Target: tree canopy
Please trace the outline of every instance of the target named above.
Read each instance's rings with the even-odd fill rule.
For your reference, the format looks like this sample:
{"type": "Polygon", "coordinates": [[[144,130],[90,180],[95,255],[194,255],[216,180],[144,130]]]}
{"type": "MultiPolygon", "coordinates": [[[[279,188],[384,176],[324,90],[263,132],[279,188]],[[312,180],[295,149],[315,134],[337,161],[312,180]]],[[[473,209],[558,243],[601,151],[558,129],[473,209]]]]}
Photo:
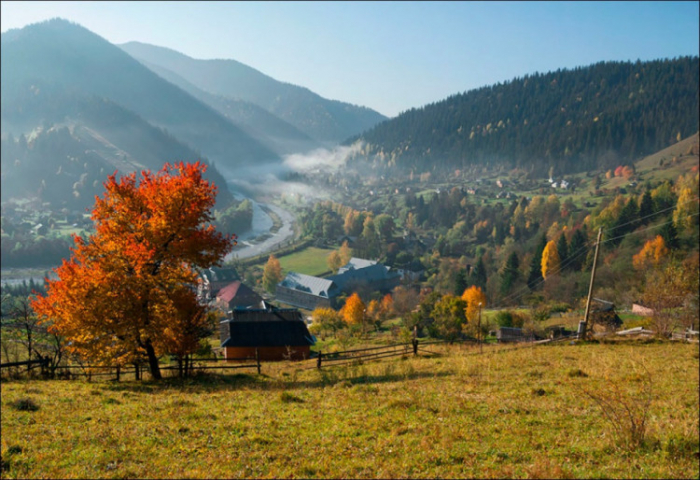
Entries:
{"type": "Polygon", "coordinates": [[[31,305],[44,322],[50,322],[50,329],[67,338],[69,350],[95,363],[120,365],[148,360],[152,377],[161,378],[158,357],[166,353],[185,354],[193,352],[206,322],[205,308],[196,299],[196,268],[206,268],[218,264],[235,243],[235,235],[222,235],[211,223],[217,187],[202,177],[207,166],[199,162],[192,164],[167,164],[158,172],[143,171],[138,178],[136,172],[117,179],[115,172],[104,184],[106,191],[102,198],[97,198],[92,214],[97,230],[87,240],[75,235],[71,258],[55,269],[58,280],[48,280],[47,295],[38,297],[31,305]]]}

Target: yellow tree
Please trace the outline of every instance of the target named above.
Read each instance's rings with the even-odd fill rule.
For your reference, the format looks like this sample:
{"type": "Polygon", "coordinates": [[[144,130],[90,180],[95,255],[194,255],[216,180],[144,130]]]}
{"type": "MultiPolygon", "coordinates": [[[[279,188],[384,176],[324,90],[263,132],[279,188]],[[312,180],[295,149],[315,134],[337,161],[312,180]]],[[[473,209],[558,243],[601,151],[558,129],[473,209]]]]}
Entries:
{"type": "Polygon", "coordinates": [[[679,177],[676,185],[676,189],[678,196],[676,207],[673,213],[673,220],[678,231],[690,230],[697,227],[700,201],[698,197],[698,186],[700,179],[699,174],[694,174],[690,173],[679,177]]]}
{"type": "Polygon", "coordinates": [[[357,293],[353,293],[346,301],[340,312],[345,322],[350,325],[361,325],[364,333],[364,326],[366,317],[365,314],[366,306],[360,297],[357,293]]]}
{"type": "Polygon", "coordinates": [[[274,292],[277,284],[284,279],[280,262],[274,255],[270,255],[265,267],[264,267],[262,280],[264,289],[269,292],[274,292]]]}
{"type": "Polygon", "coordinates": [[[658,235],[652,240],[648,240],[638,254],[634,255],[632,260],[633,266],[637,269],[643,269],[651,265],[658,265],[662,259],[668,255],[669,251],[662,236],[658,235]]]}
{"type": "Polygon", "coordinates": [[[196,350],[205,319],[205,308],[196,301],[196,268],[207,268],[217,264],[235,243],[234,237],[219,234],[212,225],[216,186],[203,178],[207,166],[199,163],[167,165],[156,174],[144,170],[138,180],[136,173],[116,178],[116,173],[105,182],[106,193],[97,199],[92,214],[96,232],[86,240],[74,235],[75,246],[69,259],[55,270],[58,280],[48,280],[47,296],[36,297],[31,306],[52,332],[65,337],[69,351],[98,364],[120,365],[146,358],[153,378],[160,379],[159,357],[169,352],[184,356],[196,350]]]}
{"type": "Polygon", "coordinates": [[[560,267],[560,259],[555,242],[551,239],[546,245],[542,253],[541,266],[542,275],[545,280],[559,271],[560,267]]]}
{"type": "Polygon", "coordinates": [[[341,266],[345,265],[349,262],[352,257],[352,251],[349,246],[347,241],[344,241],[338,252],[341,260],[341,266]]]}
{"type": "Polygon", "coordinates": [[[337,273],[339,268],[344,265],[338,251],[333,251],[328,255],[327,260],[327,264],[329,268],[333,273],[337,273]]]}
{"type": "Polygon", "coordinates": [[[312,324],[313,330],[321,332],[327,332],[329,331],[334,332],[341,328],[343,321],[339,313],[331,308],[325,307],[319,307],[312,311],[312,324]]]}
{"type": "Polygon", "coordinates": [[[466,303],[465,315],[468,322],[469,329],[473,332],[476,332],[476,327],[480,310],[486,306],[486,296],[480,287],[473,285],[463,292],[462,298],[466,303]]]}

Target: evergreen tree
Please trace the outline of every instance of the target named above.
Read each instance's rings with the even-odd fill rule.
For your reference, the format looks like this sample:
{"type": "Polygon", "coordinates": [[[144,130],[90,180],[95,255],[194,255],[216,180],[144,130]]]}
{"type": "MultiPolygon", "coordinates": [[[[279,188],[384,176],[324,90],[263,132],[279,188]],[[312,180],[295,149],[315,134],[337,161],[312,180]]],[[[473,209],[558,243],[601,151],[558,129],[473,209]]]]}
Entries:
{"type": "Polygon", "coordinates": [[[541,269],[541,264],[542,254],[547,244],[546,234],[543,233],[540,238],[531,261],[527,283],[529,288],[533,290],[539,286],[543,280],[541,269]]]}
{"type": "Polygon", "coordinates": [[[671,250],[679,248],[679,241],[677,231],[673,221],[669,220],[667,223],[662,226],[659,233],[662,237],[664,241],[666,246],[671,250]]]}
{"type": "Polygon", "coordinates": [[[568,249],[567,254],[570,262],[568,267],[573,271],[580,271],[582,267],[584,258],[583,251],[586,245],[586,238],[581,229],[577,229],[572,236],[568,249]]]}
{"type": "Polygon", "coordinates": [[[652,197],[650,191],[646,190],[642,196],[640,201],[639,208],[639,212],[640,224],[645,224],[649,222],[649,218],[654,212],[654,206],[652,197]]]}
{"type": "Polygon", "coordinates": [[[519,277],[520,274],[519,269],[519,261],[517,253],[513,250],[507,259],[501,276],[501,283],[500,285],[501,293],[505,295],[510,292],[511,289],[519,277]]]}
{"type": "Polygon", "coordinates": [[[568,269],[568,266],[565,266],[568,259],[568,254],[569,250],[568,245],[565,234],[562,233],[556,245],[558,254],[559,254],[560,263],[562,266],[562,270],[568,269]]]}
{"type": "Polygon", "coordinates": [[[470,283],[479,287],[485,290],[487,278],[486,268],[483,261],[483,258],[480,256],[477,261],[476,265],[473,269],[470,276],[470,283]]]}
{"type": "Polygon", "coordinates": [[[468,287],[467,272],[465,268],[463,268],[458,271],[456,279],[455,284],[454,294],[457,296],[461,296],[468,287]]]}

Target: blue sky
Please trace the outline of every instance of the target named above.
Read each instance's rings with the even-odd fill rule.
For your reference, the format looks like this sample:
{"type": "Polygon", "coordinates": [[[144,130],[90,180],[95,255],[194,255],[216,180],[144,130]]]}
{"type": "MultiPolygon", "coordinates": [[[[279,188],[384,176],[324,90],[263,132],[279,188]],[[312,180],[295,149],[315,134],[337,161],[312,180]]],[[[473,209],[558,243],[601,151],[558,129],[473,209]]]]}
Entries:
{"type": "Polygon", "coordinates": [[[171,48],[195,58],[232,58],[279,80],[303,86],[325,97],[367,106],[389,116],[465,91],[532,73],[586,65],[605,60],[646,60],[698,54],[700,2],[284,2],[27,2],[1,1],[1,32],[58,16],[80,24],[113,43],[138,41],[171,48]]]}

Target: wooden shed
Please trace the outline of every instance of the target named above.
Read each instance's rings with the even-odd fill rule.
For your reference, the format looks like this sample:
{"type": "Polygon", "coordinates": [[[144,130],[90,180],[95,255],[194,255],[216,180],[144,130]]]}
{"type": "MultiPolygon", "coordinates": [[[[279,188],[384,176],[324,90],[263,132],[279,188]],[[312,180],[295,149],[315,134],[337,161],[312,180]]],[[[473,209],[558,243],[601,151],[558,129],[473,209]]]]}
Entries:
{"type": "Polygon", "coordinates": [[[281,309],[268,306],[262,309],[237,309],[233,310],[230,318],[220,322],[220,337],[225,359],[229,360],[238,359],[255,359],[257,349],[260,360],[267,361],[294,360],[302,360],[310,357],[310,347],[314,342],[314,337],[310,334],[301,314],[297,309],[281,309]]]}

